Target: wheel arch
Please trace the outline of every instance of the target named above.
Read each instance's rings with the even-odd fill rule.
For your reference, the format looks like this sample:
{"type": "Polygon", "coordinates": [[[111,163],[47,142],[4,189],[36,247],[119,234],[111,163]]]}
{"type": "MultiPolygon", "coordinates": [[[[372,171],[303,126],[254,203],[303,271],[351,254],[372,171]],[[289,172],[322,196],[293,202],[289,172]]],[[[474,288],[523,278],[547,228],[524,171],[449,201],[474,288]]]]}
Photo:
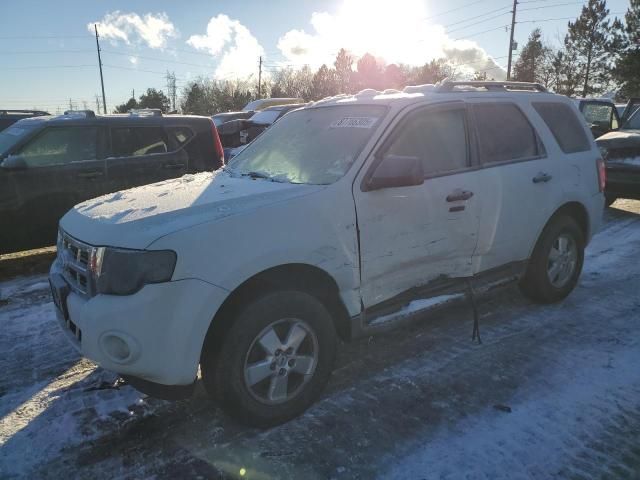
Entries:
{"type": "Polygon", "coordinates": [[[563,215],[568,216],[576,221],[584,237],[585,245],[590,241],[590,225],[589,216],[586,208],[582,203],[575,201],[570,201],[557,208],[540,230],[536,238],[536,242],[530,248],[529,258],[530,258],[546,227],[556,218],[563,215]]]}
{"type": "Polygon", "coordinates": [[[225,335],[231,326],[236,313],[247,302],[267,292],[289,288],[306,292],[318,298],[327,308],[333,320],[334,326],[341,339],[348,340],[351,336],[349,316],[348,312],[340,297],[337,283],[330,274],[318,267],[302,263],[292,263],[269,268],[254,275],[242,283],[229,294],[214,316],[208,329],[203,346],[202,356],[206,348],[212,348],[215,352],[219,350],[225,335]]]}

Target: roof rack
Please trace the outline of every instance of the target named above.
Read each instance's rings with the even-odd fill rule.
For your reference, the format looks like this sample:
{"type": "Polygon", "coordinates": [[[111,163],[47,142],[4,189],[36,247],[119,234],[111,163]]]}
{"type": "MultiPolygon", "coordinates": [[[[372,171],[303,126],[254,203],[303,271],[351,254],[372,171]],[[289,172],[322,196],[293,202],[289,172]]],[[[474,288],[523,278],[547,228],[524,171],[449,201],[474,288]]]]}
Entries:
{"type": "Polygon", "coordinates": [[[37,110],[15,109],[0,109],[0,115],[13,114],[31,114],[35,116],[39,116],[50,115],[48,112],[44,111],[37,110]]]}
{"type": "Polygon", "coordinates": [[[67,110],[63,112],[65,116],[83,116],[86,118],[95,118],[95,114],[93,110],[67,110]]]}
{"type": "Polygon", "coordinates": [[[132,109],[128,111],[129,115],[134,116],[163,116],[162,111],[161,109],[151,108],[145,108],[143,109],[132,109]]]}
{"type": "Polygon", "coordinates": [[[446,80],[438,85],[435,91],[440,92],[444,92],[465,91],[465,87],[467,87],[466,91],[472,90],[483,90],[495,92],[525,91],[529,92],[533,91],[543,93],[549,92],[543,85],[539,83],[507,81],[450,81],[446,80]]]}

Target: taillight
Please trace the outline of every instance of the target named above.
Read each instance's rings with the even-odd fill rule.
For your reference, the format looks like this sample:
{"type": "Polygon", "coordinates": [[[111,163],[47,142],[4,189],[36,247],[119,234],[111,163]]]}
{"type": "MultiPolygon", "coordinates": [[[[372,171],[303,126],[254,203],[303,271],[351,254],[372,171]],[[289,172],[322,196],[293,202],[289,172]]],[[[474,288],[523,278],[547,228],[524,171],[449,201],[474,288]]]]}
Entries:
{"type": "Polygon", "coordinates": [[[214,122],[211,119],[212,131],[212,135],[214,139],[214,146],[215,150],[223,165],[225,164],[224,153],[223,147],[216,127],[214,122]]]}
{"type": "Polygon", "coordinates": [[[606,169],[605,162],[602,158],[598,158],[597,161],[597,166],[599,185],[599,190],[600,192],[604,192],[606,184],[606,169]]]}

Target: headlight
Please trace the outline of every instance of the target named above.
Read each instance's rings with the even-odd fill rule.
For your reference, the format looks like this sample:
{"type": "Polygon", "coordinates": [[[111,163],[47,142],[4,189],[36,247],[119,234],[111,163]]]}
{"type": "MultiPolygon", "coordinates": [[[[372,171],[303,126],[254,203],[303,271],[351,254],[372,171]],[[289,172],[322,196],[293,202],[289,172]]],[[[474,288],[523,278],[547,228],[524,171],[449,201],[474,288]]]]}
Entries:
{"type": "Polygon", "coordinates": [[[170,250],[147,251],[143,250],[128,250],[105,247],[98,247],[92,252],[89,267],[93,277],[96,293],[119,295],[127,295],[135,293],[147,284],[166,282],[170,280],[175,268],[177,257],[175,252],[170,250]]]}

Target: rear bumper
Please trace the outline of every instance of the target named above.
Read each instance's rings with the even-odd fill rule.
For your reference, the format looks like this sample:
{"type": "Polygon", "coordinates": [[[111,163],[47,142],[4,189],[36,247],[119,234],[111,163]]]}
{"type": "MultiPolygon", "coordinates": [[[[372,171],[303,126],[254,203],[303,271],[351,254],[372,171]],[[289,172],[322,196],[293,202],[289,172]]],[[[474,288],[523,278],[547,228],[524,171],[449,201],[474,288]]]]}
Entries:
{"type": "Polygon", "coordinates": [[[638,165],[634,165],[611,163],[607,163],[606,167],[607,179],[605,191],[606,195],[614,197],[631,198],[640,199],[640,159],[638,165]]]}

